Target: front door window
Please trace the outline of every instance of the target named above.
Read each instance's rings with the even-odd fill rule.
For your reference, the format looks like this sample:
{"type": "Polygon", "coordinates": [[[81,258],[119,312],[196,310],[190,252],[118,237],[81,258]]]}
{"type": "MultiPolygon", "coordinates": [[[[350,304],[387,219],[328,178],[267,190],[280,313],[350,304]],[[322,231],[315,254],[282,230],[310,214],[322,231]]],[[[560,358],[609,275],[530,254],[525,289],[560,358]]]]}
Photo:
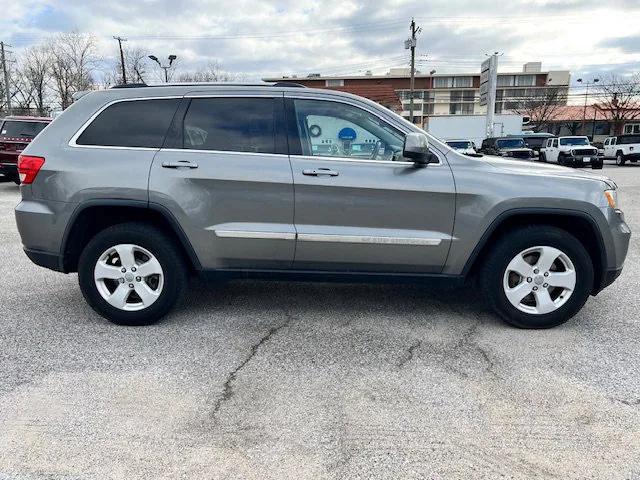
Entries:
{"type": "Polygon", "coordinates": [[[335,102],[312,100],[299,100],[294,101],[298,131],[303,155],[381,161],[401,161],[405,160],[402,156],[404,141],[404,135],[394,128],[371,113],[351,105],[335,102]]]}

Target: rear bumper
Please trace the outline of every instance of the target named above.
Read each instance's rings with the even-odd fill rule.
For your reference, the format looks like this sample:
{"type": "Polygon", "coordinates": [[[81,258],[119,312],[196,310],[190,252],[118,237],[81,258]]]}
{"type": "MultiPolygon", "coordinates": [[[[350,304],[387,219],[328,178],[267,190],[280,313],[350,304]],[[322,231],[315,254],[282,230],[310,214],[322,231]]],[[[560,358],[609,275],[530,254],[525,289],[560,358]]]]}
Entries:
{"type": "Polygon", "coordinates": [[[0,162],[0,174],[2,174],[6,176],[15,176],[18,174],[17,165],[12,163],[6,163],[0,162]]]}

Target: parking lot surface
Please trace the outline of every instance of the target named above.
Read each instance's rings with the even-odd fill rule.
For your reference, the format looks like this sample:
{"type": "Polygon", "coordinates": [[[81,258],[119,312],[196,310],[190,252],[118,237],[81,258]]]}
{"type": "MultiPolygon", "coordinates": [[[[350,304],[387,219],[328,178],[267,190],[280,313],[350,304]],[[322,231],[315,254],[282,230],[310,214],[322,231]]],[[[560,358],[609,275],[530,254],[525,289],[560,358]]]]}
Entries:
{"type": "Polygon", "coordinates": [[[159,325],[140,328],[117,327],[103,320],[86,305],[78,289],[76,275],[64,275],[36,267],[24,256],[12,213],[20,194],[13,182],[0,185],[0,479],[153,478],[241,478],[245,479],[322,478],[519,478],[640,478],[640,197],[640,165],[617,167],[608,162],[603,171],[618,183],[628,223],[634,232],[624,272],[614,285],[590,300],[580,314],[563,326],[543,332],[512,329],[488,312],[472,288],[449,291],[410,285],[366,285],[242,282],[213,286],[194,281],[187,300],[159,325]]]}

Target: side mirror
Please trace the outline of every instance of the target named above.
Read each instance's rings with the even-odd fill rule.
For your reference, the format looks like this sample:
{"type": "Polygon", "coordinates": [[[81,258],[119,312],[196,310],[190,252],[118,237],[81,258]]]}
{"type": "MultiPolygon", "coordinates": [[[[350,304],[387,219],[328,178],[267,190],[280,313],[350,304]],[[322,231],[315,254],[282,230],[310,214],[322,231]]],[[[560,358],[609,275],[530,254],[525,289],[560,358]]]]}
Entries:
{"type": "Polygon", "coordinates": [[[406,135],[403,150],[403,156],[412,160],[416,165],[426,165],[430,163],[435,163],[437,160],[433,154],[429,150],[428,138],[424,134],[416,132],[411,132],[406,135]]]}

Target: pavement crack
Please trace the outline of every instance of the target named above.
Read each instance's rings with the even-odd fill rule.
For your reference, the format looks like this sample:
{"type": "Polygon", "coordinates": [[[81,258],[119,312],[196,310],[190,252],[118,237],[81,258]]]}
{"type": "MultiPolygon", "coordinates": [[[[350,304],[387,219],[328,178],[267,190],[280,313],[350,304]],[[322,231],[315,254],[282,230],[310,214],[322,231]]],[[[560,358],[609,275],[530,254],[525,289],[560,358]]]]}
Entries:
{"type": "Polygon", "coordinates": [[[639,406],[640,404],[640,399],[629,400],[615,397],[609,397],[609,401],[610,400],[614,402],[621,403],[628,406],[639,406]]]}
{"type": "Polygon", "coordinates": [[[266,343],[277,333],[288,326],[294,318],[291,314],[286,313],[286,321],[279,325],[270,328],[266,334],[250,347],[249,353],[232,371],[228,373],[224,381],[221,395],[217,398],[215,403],[211,412],[211,417],[215,420],[217,416],[224,404],[233,398],[235,394],[234,385],[239,373],[246,367],[257,354],[262,346],[266,343]]]}
{"type": "Polygon", "coordinates": [[[415,353],[420,347],[422,343],[420,340],[418,340],[408,347],[403,353],[403,354],[399,360],[396,365],[399,368],[403,368],[407,364],[413,360],[415,353]]]}

